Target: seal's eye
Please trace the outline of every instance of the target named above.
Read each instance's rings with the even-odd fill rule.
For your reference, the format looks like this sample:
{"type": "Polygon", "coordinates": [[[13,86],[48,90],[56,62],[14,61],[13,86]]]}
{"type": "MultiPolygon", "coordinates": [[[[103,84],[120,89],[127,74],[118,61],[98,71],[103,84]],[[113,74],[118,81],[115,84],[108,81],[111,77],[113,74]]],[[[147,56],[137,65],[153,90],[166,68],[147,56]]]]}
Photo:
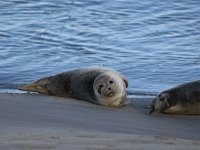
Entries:
{"type": "Polygon", "coordinates": [[[111,84],[115,83],[111,80],[111,81],[108,82],[111,84]]]}
{"type": "Polygon", "coordinates": [[[43,88],[47,88],[47,84],[43,84],[42,86],[43,88]]]}
{"type": "Polygon", "coordinates": [[[100,88],[104,87],[103,86],[103,84],[99,85],[100,88]]]}
{"type": "Polygon", "coordinates": [[[162,101],[168,100],[167,99],[167,97],[163,96],[161,96],[159,100],[162,101]]]}
{"type": "Polygon", "coordinates": [[[102,89],[104,85],[102,84],[100,84],[98,88],[98,93],[102,94],[101,93],[101,89],[102,89]]]}

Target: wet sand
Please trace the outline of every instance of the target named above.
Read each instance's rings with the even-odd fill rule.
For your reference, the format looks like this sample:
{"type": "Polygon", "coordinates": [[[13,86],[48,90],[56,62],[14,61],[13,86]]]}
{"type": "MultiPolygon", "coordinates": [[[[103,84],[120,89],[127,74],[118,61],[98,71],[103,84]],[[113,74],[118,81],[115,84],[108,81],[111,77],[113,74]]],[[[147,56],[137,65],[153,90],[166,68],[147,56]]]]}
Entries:
{"type": "Polygon", "coordinates": [[[161,149],[186,149],[197,150],[200,146],[200,115],[169,115],[157,113],[148,116],[148,108],[152,98],[137,98],[133,100],[129,106],[118,108],[105,107],[92,104],[88,102],[66,98],[62,98],[35,94],[0,94],[0,150],[15,149],[23,150],[30,149],[75,149],[89,149],[107,149],[111,150],[122,149],[144,149],[148,148],[150,150],[161,149]]]}

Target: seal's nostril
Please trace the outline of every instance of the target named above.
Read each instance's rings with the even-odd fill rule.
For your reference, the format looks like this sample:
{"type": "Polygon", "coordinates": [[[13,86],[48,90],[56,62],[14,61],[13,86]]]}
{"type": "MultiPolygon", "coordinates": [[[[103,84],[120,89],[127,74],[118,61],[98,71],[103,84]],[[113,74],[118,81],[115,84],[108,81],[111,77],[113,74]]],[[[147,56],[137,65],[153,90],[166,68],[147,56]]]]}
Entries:
{"type": "Polygon", "coordinates": [[[109,87],[108,90],[111,90],[111,87],[109,87]]]}

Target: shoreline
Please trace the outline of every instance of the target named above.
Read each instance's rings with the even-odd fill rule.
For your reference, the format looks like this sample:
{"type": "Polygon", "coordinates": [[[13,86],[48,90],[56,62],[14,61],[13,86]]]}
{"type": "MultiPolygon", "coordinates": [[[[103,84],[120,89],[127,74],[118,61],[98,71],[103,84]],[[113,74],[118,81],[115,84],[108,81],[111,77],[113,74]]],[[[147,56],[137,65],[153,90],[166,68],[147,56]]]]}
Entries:
{"type": "MultiPolygon", "coordinates": [[[[159,93],[160,92],[146,91],[137,91],[131,92],[133,91],[128,91],[127,93],[130,98],[152,98],[158,95],[159,93]]],[[[25,94],[28,92],[26,91],[19,90],[16,88],[0,88],[0,94],[23,94],[21,93],[25,94]]]]}
{"type": "Polygon", "coordinates": [[[145,147],[147,143],[150,149],[159,149],[164,146],[166,149],[170,147],[173,149],[198,149],[200,145],[200,136],[199,132],[200,116],[196,115],[169,115],[157,113],[148,116],[148,107],[151,102],[152,98],[133,98],[133,99],[130,105],[120,108],[106,107],[95,105],[91,103],[79,100],[75,100],[70,98],[65,98],[35,94],[23,94],[5,93],[0,95],[0,147],[10,148],[14,145],[21,149],[29,147],[34,149],[34,146],[40,145],[47,146],[40,149],[48,149],[48,140],[50,145],[54,142],[58,144],[52,146],[56,148],[63,145],[67,146],[71,145],[72,149],[76,149],[78,145],[66,143],[67,139],[73,143],[78,143],[83,146],[81,149],[87,149],[88,144],[93,141],[91,145],[92,149],[96,147],[115,149],[129,149],[145,147]],[[59,145],[58,143],[63,141],[63,144],[59,145]],[[122,147],[118,147],[120,143],[122,147]],[[111,147],[108,147],[110,142],[111,147]],[[32,146],[30,143],[31,140],[32,146]]]}

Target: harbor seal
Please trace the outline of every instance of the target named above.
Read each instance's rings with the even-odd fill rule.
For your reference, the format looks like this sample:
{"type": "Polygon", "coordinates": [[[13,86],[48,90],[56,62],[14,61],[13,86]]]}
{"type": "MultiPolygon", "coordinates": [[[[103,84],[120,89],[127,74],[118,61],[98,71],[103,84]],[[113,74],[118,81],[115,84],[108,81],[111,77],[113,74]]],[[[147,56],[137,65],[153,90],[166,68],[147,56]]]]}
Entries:
{"type": "Polygon", "coordinates": [[[128,80],[120,73],[110,68],[101,67],[103,68],[84,68],[67,71],[62,73],[47,77],[45,77],[31,84],[22,85],[17,88],[20,90],[36,92],[43,94],[56,96],[63,97],[74,98],[89,101],[96,104],[106,106],[113,106],[117,107],[125,105],[129,103],[127,96],[127,92],[126,90],[128,86],[128,80]]]}
{"type": "Polygon", "coordinates": [[[196,80],[198,81],[195,81],[179,85],[179,86],[166,90],[160,93],[152,102],[150,109],[150,114],[154,112],[155,111],[159,111],[163,113],[174,114],[200,114],[200,80],[196,80]]]}

